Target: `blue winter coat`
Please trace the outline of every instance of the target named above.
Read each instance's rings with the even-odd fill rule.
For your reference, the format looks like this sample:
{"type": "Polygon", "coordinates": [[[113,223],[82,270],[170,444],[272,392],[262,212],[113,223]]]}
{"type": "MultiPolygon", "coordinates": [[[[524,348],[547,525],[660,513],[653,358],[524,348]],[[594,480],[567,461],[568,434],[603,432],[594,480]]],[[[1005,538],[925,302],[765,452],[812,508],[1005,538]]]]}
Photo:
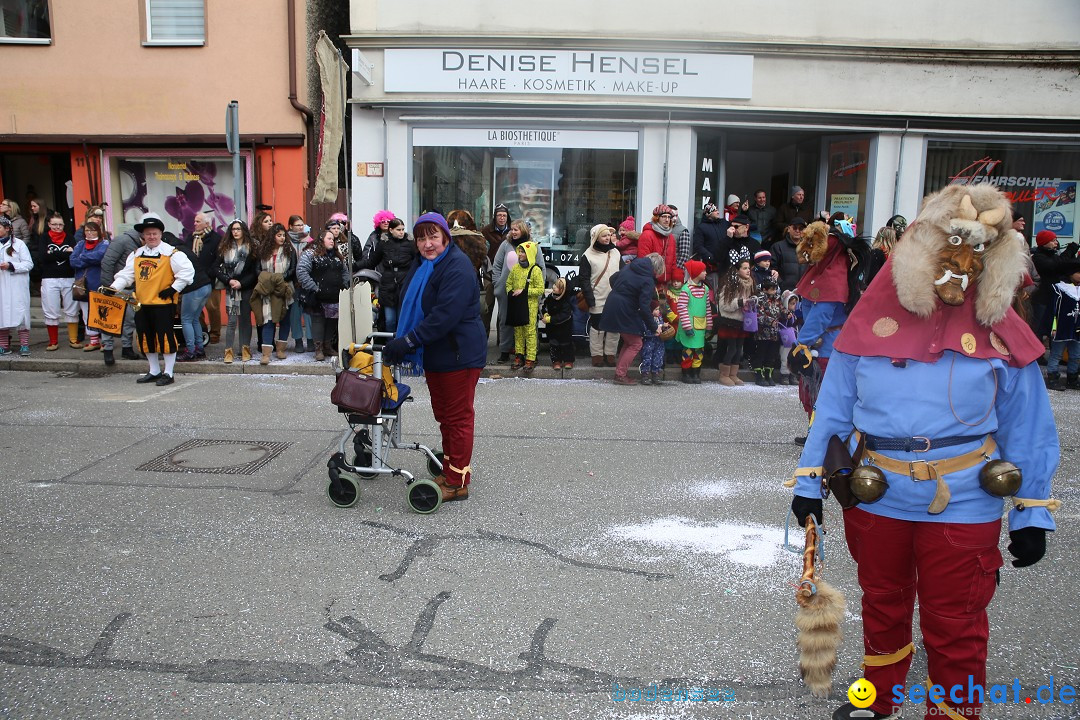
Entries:
{"type": "MultiPolygon", "coordinates": [[[[424,347],[424,371],[447,372],[469,368],[483,368],[486,364],[487,338],[481,317],[479,281],[471,260],[454,243],[450,243],[445,258],[436,264],[421,297],[424,318],[411,333],[424,347]]],[[[400,298],[404,298],[423,257],[418,255],[401,287],[400,298]]]]}
{"type": "Polygon", "coordinates": [[[600,331],[642,335],[655,333],[658,322],[652,315],[652,305],[657,300],[656,289],[656,280],[654,275],[652,261],[646,257],[636,259],[611,277],[611,291],[607,298],[599,325],[600,331]]]}
{"type": "Polygon", "coordinates": [[[87,250],[84,240],[78,242],[70,257],[70,264],[76,271],[75,278],[86,277],[86,289],[95,291],[101,284],[101,268],[102,262],[110,243],[105,240],[100,240],[92,250],[87,250]]]}

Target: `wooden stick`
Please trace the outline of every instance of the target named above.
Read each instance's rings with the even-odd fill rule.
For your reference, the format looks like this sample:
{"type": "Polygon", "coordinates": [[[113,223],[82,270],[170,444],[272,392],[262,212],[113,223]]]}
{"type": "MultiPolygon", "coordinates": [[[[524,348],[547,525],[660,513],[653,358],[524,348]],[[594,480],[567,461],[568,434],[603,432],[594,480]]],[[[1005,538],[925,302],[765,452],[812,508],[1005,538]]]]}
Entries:
{"type": "Polygon", "coordinates": [[[803,606],[815,593],[813,582],[816,574],[815,563],[815,558],[817,551],[817,539],[816,524],[812,514],[807,516],[806,523],[805,546],[803,557],[803,570],[800,580],[800,584],[796,593],[796,600],[803,606]]]}

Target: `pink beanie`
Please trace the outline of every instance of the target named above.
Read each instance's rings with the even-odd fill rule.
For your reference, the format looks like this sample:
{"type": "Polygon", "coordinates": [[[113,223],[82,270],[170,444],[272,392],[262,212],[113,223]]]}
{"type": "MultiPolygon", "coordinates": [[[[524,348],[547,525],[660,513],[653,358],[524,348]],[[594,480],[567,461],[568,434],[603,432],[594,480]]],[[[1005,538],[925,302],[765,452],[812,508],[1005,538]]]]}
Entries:
{"type": "Polygon", "coordinates": [[[373,223],[374,227],[378,227],[383,221],[387,221],[395,219],[396,217],[392,211],[386,210],[380,210],[373,215],[373,223]]]}
{"type": "Polygon", "coordinates": [[[628,216],[619,226],[620,230],[632,231],[636,231],[636,222],[634,216],[628,216]]]}
{"type": "Polygon", "coordinates": [[[338,212],[331,215],[329,219],[331,221],[340,221],[348,224],[348,217],[345,213],[338,212]]]}

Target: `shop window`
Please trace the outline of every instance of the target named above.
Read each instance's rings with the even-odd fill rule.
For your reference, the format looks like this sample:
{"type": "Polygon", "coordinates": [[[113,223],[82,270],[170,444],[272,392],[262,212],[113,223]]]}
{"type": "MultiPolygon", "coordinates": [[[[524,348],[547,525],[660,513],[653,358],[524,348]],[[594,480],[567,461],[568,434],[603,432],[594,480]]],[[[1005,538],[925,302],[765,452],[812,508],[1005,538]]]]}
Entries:
{"type": "Polygon", "coordinates": [[[869,138],[837,140],[828,142],[828,173],[826,183],[826,202],[830,215],[837,212],[842,212],[855,219],[860,234],[867,235],[872,231],[862,225],[869,221],[867,213],[867,184],[871,151],[871,142],[869,138]]]}
{"type": "MultiPolygon", "coordinates": [[[[204,152],[190,155],[174,150],[140,153],[105,151],[107,169],[105,193],[108,200],[108,209],[112,216],[109,225],[118,232],[131,228],[147,212],[157,213],[162,219],[168,231],[180,237],[193,230],[195,213],[209,214],[215,228],[223,228],[238,215],[233,196],[233,172],[231,156],[226,153],[204,152]]],[[[251,169],[250,152],[242,152],[241,156],[246,175],[245,187],[250,188],[251,169]]],[[[251,197],[240,200],[250,209],[251,197]]]]}
{"type": "Polygon", "coordinates": [[[1061,245],[1078,238],[1076,210],[1076,190],[1080,175],[1080,144],[1011,144],[976,142],[929,141],[927,148],[925,182],[925,195],[934,192],[949,184],[993,184],[1004,192],[1016,210],[1024,216],[1027,222],[1025,234],[1029,240],[1043,229],[1055,231],[1061,245]]]}
{"type": "Polygon", "coordinates": [[[145,45],[205,45],[205,0],[145,0],[145,45]]]}
{"type": "Polygon", "coordinates": [[[588,247],[590,227],[601,222],[616,226],[636,208],[638,150],[636,133],[615,133],[630,137],[636,149],[605,149],[538,147],[461,147],[438,145],[423,146],[414,140],[413,210],[416,214],[430,210],[446,213],[454,209],[464,209],[473,213],[479,228],[490,222],[494,205],[507,204],[513,219],[523,219],[529,225],[532,239],[537,241],[553,265],[576,266],[581,252],[588,247]]]}
{"type": "Polygon", "coordinates": [[[0,0],[0,43],[51,43],[51,28],[49,4],[48,0],[0,0]]]}

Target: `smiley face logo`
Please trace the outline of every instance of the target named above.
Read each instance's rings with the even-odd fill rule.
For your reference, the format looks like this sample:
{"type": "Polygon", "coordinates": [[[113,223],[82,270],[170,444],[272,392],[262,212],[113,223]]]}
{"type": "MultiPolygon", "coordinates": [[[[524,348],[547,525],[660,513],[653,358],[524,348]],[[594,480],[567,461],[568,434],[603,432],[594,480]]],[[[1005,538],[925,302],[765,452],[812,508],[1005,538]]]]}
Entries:
{"type": "Polygon", "coordinates": [[[857,708],[867,708],[876,700],[876,689],[874,685],[864,678],[860,678],[849,687],[848,694],[849,701],[857,708]]]}

